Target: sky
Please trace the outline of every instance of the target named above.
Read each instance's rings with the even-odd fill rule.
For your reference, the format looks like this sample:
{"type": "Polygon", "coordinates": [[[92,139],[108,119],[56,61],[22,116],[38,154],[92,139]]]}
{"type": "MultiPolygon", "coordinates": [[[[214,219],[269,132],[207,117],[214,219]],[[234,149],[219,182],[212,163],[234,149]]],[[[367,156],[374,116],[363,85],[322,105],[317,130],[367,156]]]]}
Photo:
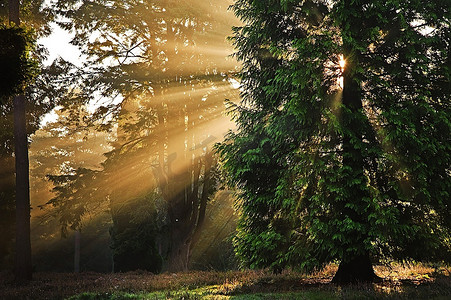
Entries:
{"type": "MultiPolygon", "coordinates": [[[[77,47],[70,44],[70,42],[72,35],[66,31],[60,28],[57,24],[53,23],[52,26],[52,34],[44,38],[39,39],[38,43],[43,45],[49,50],[49,55],[45,61],[44,60],[44,65],[49,65],[56,59],[60,57],[76,65],[80,65],[81,63],[79,56],[80,56],[80,52],[77,47]]],[[[57,115],[53,109],[52,111],[44,116],[41,120],[41,127],[45,126],[47,123],[51,122],[56,121],[57,115]]]]}
{"type": "Polygon", "coordinates": [[[70,44],[70,41],[74,35],[62,29],[54,23],[52,25],[52,34],[44,38],[42,38],[37,42],[43,44],[47,48],[49,52],[49,56],[43,64],[50,65],[56,58],[60,57],[77,65],[80,65],[81,63],[79,56],[80,56],[80,52],[77,47],[70,44]]]}
{"type": "MultiPolygon", "coordinates": [[[[77,47],[70,44],[70,41],[74,35],[60,28],[56,23],[52,23],[51,26],[52,30],[52,34],[47,37],[39,39],[37,43],[43,44],[48,50],[50,55],[44,63],[46,65],[50,65],[56,58],[61,57],[67,61],[79,65],[80,61],[79,56],[80,56],[80,52],[77,47]]],[[[52,1],[51,0],[47,0],[44,2],[44,6],[50,6],[52,1]]]]}

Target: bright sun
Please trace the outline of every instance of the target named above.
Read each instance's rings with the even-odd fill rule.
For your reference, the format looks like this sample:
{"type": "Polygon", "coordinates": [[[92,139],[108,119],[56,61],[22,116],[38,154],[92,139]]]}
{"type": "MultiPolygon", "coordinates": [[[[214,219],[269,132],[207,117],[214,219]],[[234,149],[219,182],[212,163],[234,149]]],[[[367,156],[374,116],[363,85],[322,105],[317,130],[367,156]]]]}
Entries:
{"type": "MultiPolygon", "coordinates": [[[[343,74],[344,70],[346,64],[346,60],[345,60],[343,55],[340,55],[339,58],[339,65],[343,74]]],[[[340,76],[337,81],[340,88],[343,89],[344,85],[344,77],[342,76],[340,76]]]]}
{"type": "Polygon", "coordinates": [[[342,70],[343,72],[344,70],[344,68],[346,64],[346,60],[344,59],[343,55],[340,55],[340,57],[339,64],[342,70]]]}

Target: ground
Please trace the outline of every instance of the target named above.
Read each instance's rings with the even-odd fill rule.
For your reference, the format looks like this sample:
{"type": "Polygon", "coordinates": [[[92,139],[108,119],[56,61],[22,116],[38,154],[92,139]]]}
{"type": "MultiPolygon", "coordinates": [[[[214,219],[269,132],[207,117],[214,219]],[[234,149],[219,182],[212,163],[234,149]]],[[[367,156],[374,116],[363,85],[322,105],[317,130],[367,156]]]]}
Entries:
{"type": "Polygon", "coordinates": [[[395,265],[389,266],[379,266],[375,268],[378,276],[384,278],[383,282],[375,284],[340,287],[330,283],[337,266],[330,265],[320,272],[309,275],[287,271],[277,275],[264,271],[202,272],[168,273],[156,275],[146,272],[137,272],[106,274],[87,272],[78,274],[56,273],[36,273],[32,282],[24,286],[14,286],[11,274],[5,273],[0,273],[0,299],[146,299],[330,299],[451,299],[451,278],[450,269],[446,267],[430,267],[417,264],[408,266],[395,265]]]}

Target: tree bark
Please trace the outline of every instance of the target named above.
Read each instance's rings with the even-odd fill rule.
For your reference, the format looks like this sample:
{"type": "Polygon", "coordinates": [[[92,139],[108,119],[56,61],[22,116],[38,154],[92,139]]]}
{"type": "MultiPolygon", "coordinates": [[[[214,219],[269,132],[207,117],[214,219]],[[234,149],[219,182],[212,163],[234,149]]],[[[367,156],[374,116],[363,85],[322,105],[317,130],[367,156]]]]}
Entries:
{"type": "Polygon", "coordinates": [[[332,284],[333,283],[341,285],[361,283],[368,282],[372,282],[380,280],[380,279],[374,272],[370,258],[368,252],[367,254],[353,257],[350,261],[342,261],[339,265],[338,269],[332,280],[332,284]]]}
{"type": "MultiPolygon", "coordinates": [[[[180,67],[178,63],[176,47],[171,46],[164,50],[168,58],[167,67],[167,73],[173,76],[172,85],[180,81],[181,85],[176,88],[186,88],[186,93],[182,96],[166,101],[167,109],[166,120],[159,114],[160,129],[164,130],[166,139],[160,139],[159,151],[159,187],[168,206],[168,214],[170,222],[169,229],[169,242],[165,270],[170,272],[187,271],[192,248],[196,241],[205,218],[205,213],[211,182],[210,170],[212,163],[211,154],[207,153],[203,164],[201,157],[203,153],[203,149],[196,149],[200,135],[198,136],[199,128],[195,128],[199,119],[199,108],[197,104],[193,104],[193,97],[199,97],[191,94],[189,86],[181,82],[179,77],[180,67]],[[165,151],[167,155],[167,161],[164,155],[165,151]]],[[[167,23],[167,40],[169,45],[176,45],[181,42],[176,38],[178,34],[176,29],[178,20],[171,20],[167,23]]],[[[174,87],[168,84],[163,90],[162,97],[166,90],[174,87]]]]}
{"type": "Polygon", "coordinates": [[[190,242],[185,230],[179,226],[179,228],[173,228],[171,234],[171,238],[170,249],[167,262],[167,271],[171,272],[188,271],[188,266],[190,254],[191,246],[190,242]]]}
{"type": "MultiPolygon", "coordinates": [[[[169,192],[164,196],[168,204],[168,213],[171,221],[170,230],[170,242],[166,270],[172,272],[188,270],[192,247],[197,242],[205,217],[207,203],[209,195],[208,193],[211,188],[211,169],[213,161],[212,153],[206,152],[204,159],[204,168],[201,193],[200,195],[198,186],[201,174],[200,170],[193,173],[197,178],[183,178],[186,180],[177,181],[177,176],[169,176],[169,192]],[[185,190],[186,187],[193,188],[187,194],[185,190]]],[[[195,159],[195,163],[199,164],[201,160],[195,159]]],[[[200,165],[196,167],[201,169],[200,165]]]]}
{"type": "Polygon", "coordinates": [[[28,148],[26,128],[25,107],[26,102],[24,95],[14,97],[14,126],[16,170],[16,282],[25,282],[31,280],[32,276],[31,250],[30,231],[30,202],[29,179],[29,171],[28,148]]]}

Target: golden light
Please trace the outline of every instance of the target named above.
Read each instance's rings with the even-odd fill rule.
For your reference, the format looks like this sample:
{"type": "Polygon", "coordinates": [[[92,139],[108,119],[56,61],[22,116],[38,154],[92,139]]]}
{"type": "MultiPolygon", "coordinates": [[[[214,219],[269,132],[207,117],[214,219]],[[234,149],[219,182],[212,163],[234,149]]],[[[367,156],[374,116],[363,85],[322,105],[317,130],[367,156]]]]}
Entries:
{"type": "MultiPolygon", "coordinates": [[[[339,57],[339,65],[343,74],[344,70],[346,64],[346,60],[345,60],[343,55],[341,54],[339,57]]],[[[344,77],[342,76],[340,76],[337,81],[340,88],[343,89],[344,85],[344,77]]]]}
{"type": "MultiPolygon", "coordinates": [[[[91,223],[99,217],[101,212],[110,211],[112,198],[115,205],[124,206],[133,199],[143,199],[156,190],[166,188],[159,183],[159,162],[163,162],[163,175],[173,182],[170,187],[171,193],[184,195],[197,184],[194,179],[201,182],[208,166],[204,163],[198,171],[199,163],[194,164],[197,159],[203,159],[207,151],[211,151],[214,143],[221,141],[228,130],[236,125],[224,112],[224,99],[229,99],[234,102],[239,102],[239,83],[219,75],[225,71],[233,71],[238,68],[238,63],[228,56],[234,52],[231,44],[226,43],[226,37],[231,35],[231,25],[241,25],[232,12],[225,8],[235,1],[227,0],[223,10],[216,8],[212,12],[209,1],[193,1],[192,5],[201,6],[198,11],[208,11],[214,14],[214,30],[207,31],[203,29],[204,25],[194,26],[194,18],[188,17],[186,21],[173,17],[172,12],[166,16],[179,35],[177,39],[165,39],[165,32],[153,39],[143,33],[148,45],[149,53],[162,53],[159,59],[149,54],[147,61],[156,72],[163,73],[162,68],[168,68],[173,73],[161,75],[173,79],[170,83],[152,84],[155,89],[143,94],[131,93],[122,107],[124,112],[110,136],[104,136],[89,148],[87,142],[63,137],[42,139],[41,143],[36,139],[33,144],[35,156],[30,157],[32,162],[39,163],[38,150],[54,151],[50,147],[54,145],[74,155],[67,158],[75,169],[79,166],[99,171],[105,159],[104,150],[96,145],[109,143],[111,138],[114,147],[121,150],[118,162],[106,172],[98,175],[96,180],[85,181],[82,189],[73,196],[93,200],[85,221],[91,223]],[[184,42],[184,30],[190,33],[195,31],[192,42],[184,42]],[[135,126],[128,137],[130,126],[135,126]],[[80,142],[86,147],[81,149],[80,142]],[[174,78],[174,74],[181,75],[174,78]],[[166,63],[171,60],[170,66],[166,63]]],[[[42,183],[35,179],[33,183],[32,201],[33,205],[46,203],[56,195],[49,191],[54,186],[44,177],[46,181],[42,183]]],[[[57,48],[59,36],[66,31],[55,30],[55,34],[43,42],[50,47],[52,58],[63,52],[64,48],[57,48]]],[[[49,211],[34,209],[32,217],[33,233],[39,232],[40,217],[49,211]]],[[[57,219],[53,228],[44,229],[57,238],[60,227],[57,219]]],[[[32,170],[34,178],[44,178],[39,172],[43,172],[44,168],[39,166],[32,170]]],[[[50,238],[41,241],[42,246],[35,241],[34,247],[46,248],[50,243],[50,238]]],[[[55,166],[49,159],[45,169],[59,168],[59,161],[55,159],[55,166]]],[[[78,51],[74,56],[64,57],[77,64],[78,51]]],[[[102,236],[109,238],[108,227],[102,236]]],[[[120,36],[127,42],[128,34],[120,36]]],[[[51,123],[53,119],[49,116],[45,121],[51,123]]],[[[136,55],[140,48],[132,48],[136,55]]],[[[131,57],[128,62],[136,58],[131,57]]],[[[194,201],[190,197],[187,201],[194,201]]]]}
{"type": "Polygon", "coordinates": [[[346,61],[343,56],[344,55],[340,55],[340,57],[339,64],[342,71],[343,73],[344,69],[345,65],[346,65],[346,61]]]}
{"type": "Polygon", "coordinates": [[[342,89],[344,88],[344,77],[342,76],[341,75],[338,79],[338,84],[341,90],[342,89]]]}

